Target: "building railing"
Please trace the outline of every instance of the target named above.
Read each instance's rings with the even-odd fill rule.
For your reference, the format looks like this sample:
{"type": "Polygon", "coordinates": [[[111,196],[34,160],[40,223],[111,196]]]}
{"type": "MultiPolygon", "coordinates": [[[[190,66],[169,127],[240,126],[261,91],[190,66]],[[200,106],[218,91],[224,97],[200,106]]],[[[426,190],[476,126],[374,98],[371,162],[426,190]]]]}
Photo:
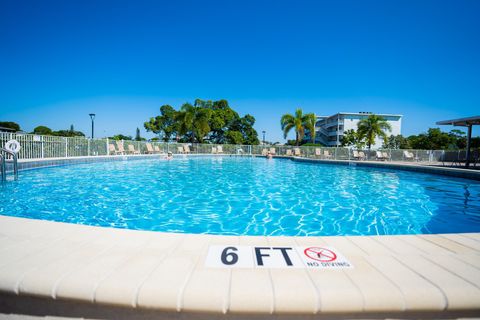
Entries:
{"type": "MultiPolygon", "coordinates": [[[[176,154],[226,154],[249,155],[265,155],[269,152],[277,156],[297,156],[315,159],[338,160],[365,160],[411,162],[452,164],[465,162],[466,150],[397,150],[393,149],[371,150],[357,150],[349,148],[302,146],[298,147],[290,146],[241,145],[223,144],[170,143],[155,141],[134,141],[105,139],[90,139],[83,137],[70,137],[48,136],[18,133],[0,132],[0,148],[8,141],[15,138],[21,145],[21,149],[18,155],[18,159],[40,159],[89,156],[105,156],[123,154],[146,154],[150,153],[165,154],[169,152],[176,154]],[[124,151],[120,151],[119,145],[123,146],[124,151]]],[[[471,154],[471,160],[474,165],[479,162],[479,150],[474,150],[471,154]]]]}

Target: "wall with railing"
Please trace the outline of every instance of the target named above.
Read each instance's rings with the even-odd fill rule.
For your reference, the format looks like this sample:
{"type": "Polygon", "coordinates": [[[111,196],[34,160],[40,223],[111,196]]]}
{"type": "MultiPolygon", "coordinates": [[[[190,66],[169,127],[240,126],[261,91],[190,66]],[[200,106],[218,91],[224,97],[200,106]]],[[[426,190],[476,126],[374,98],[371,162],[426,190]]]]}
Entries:
{"type": "MultiPolygon", "coordinates": [[[[270,153],[276,156],[297,156],[309,158],[332,160],[364,160],[425,162],[431,163],[440,162],[452,163],[464,160],[466,155],[465,150],[396,150],[392,149],[376,150],[356,150],[348,148],[340,148],[305,146],[296,147],[292,146],[237,145],[223,144],[224,145],[208,144],[174,143],[118,140],[104,139],[89,139],[82,137],[63,137],[16,133],[0,132],[0,148],[8,141],[15,138],[21,145],[21,149],[18,155],[18,159],[40,159],[87,156],[100,156],[138,154],[164,154],[170,152],[174,154],[228,154],[251,155],[266,155],[270,153]]],[[[472,162],[478,162],[478,149],[472,153],[472,162]]]]}

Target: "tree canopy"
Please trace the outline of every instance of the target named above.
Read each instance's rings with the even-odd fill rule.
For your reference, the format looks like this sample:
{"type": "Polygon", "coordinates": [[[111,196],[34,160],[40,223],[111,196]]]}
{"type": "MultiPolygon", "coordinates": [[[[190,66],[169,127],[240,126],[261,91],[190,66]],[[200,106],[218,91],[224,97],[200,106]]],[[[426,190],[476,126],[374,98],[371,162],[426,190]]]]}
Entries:
{"type": "Polygon", "coordinates": [[[7,121],[0,121],[0,127],[3,128],[9,129],[13,131],[20,131],[20,125],[15,122],[7,121]]]}
{"type": "Polygon", "coordinates": [[[193,104],[189,103],[184,103],[177,111],[171,105],[164,105],[160,107],[160,115],[150,118],[150,120],[144,123],[145,130],[158,134],[164,141],[169,141],[173,139],[180,142],[244,144],[259,144],[258,134],[253,127],[255,123],[255,118],[248,114],[242,117],[234,110],[230,107],[227,100],[220,100],[216,101],[196,99],[193,104]]]}
{"type": "Polygon", "coordinates": [[[42,125],[40,126],[35,127],[32,133],[34,134],[43,135],[57,136],[68,137],[76,137],[76,136],[80,137],[84,137],[85,135],[84,133],[79,131],[75,131],[73,124],[72,126],[71,124],[70,129],[66,130],[62,130],[54,131],[48,127],[42,125]]]}
{"type": "Polygon", "coordinates": [[[313,143],[315,136],[315,122],[316,118],[313,113],[304,114],[301,108],[297,108],[294,114],[284,114],[281,118],[281,127],[284,134],[284,138],[286,138],[289,132],[294,128],[296,138],[294,144],[298,146],[303,139],[304,135],[306,129],[310,131],[312,138],[313,143]]]}
{"type": "Polygon", "coordinates": [[[360,120],[357,125],[357,133],[360,139],[365,141],[369,150],[374,143],[375,145],[375,140],[377,136],[383,138],[385,142],[387,138],[387,131],[391,131],[391,126],[383,117],[373,114],[368,116],[368,118],[360,120]]]}

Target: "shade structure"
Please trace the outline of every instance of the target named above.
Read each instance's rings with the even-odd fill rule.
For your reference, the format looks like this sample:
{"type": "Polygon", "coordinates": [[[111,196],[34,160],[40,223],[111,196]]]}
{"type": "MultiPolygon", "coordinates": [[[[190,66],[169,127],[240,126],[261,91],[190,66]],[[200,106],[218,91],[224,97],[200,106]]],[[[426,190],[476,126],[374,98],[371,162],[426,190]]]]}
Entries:
{"type": "Polygon", "coordinates": [[[467,139],[466,165],[465,165],[468,169],[470,162],[470,150],[471,140],[472,130],[472,126],[476,125],[480,125],[480,116],[471,116],[473,117],[462,118],[449,120],[439,121],[435,123],[438,125],[447,125],[460,126],[464,126],[468,128],[467,139]]]}

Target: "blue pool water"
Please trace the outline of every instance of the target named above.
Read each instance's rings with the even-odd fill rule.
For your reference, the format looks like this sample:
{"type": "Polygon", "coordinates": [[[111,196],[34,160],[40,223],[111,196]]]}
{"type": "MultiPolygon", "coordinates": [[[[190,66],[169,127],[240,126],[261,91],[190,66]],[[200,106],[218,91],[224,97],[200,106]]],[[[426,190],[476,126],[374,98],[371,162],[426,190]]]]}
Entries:
{"type": "Polygon", "coordinates": [[[202,158],[177,158],[172,161],[155,159],[107,162],[38,169],[21,172],[19,181],[7,183],[0,187],[0,214],[5,215],[109,227],[175,232],[238,235],[285,235],[289,236],[407,234],[462,232],[480,232],[480,182],[402,171],[299,162],[283,159],[206,157],[202,158]]]}

